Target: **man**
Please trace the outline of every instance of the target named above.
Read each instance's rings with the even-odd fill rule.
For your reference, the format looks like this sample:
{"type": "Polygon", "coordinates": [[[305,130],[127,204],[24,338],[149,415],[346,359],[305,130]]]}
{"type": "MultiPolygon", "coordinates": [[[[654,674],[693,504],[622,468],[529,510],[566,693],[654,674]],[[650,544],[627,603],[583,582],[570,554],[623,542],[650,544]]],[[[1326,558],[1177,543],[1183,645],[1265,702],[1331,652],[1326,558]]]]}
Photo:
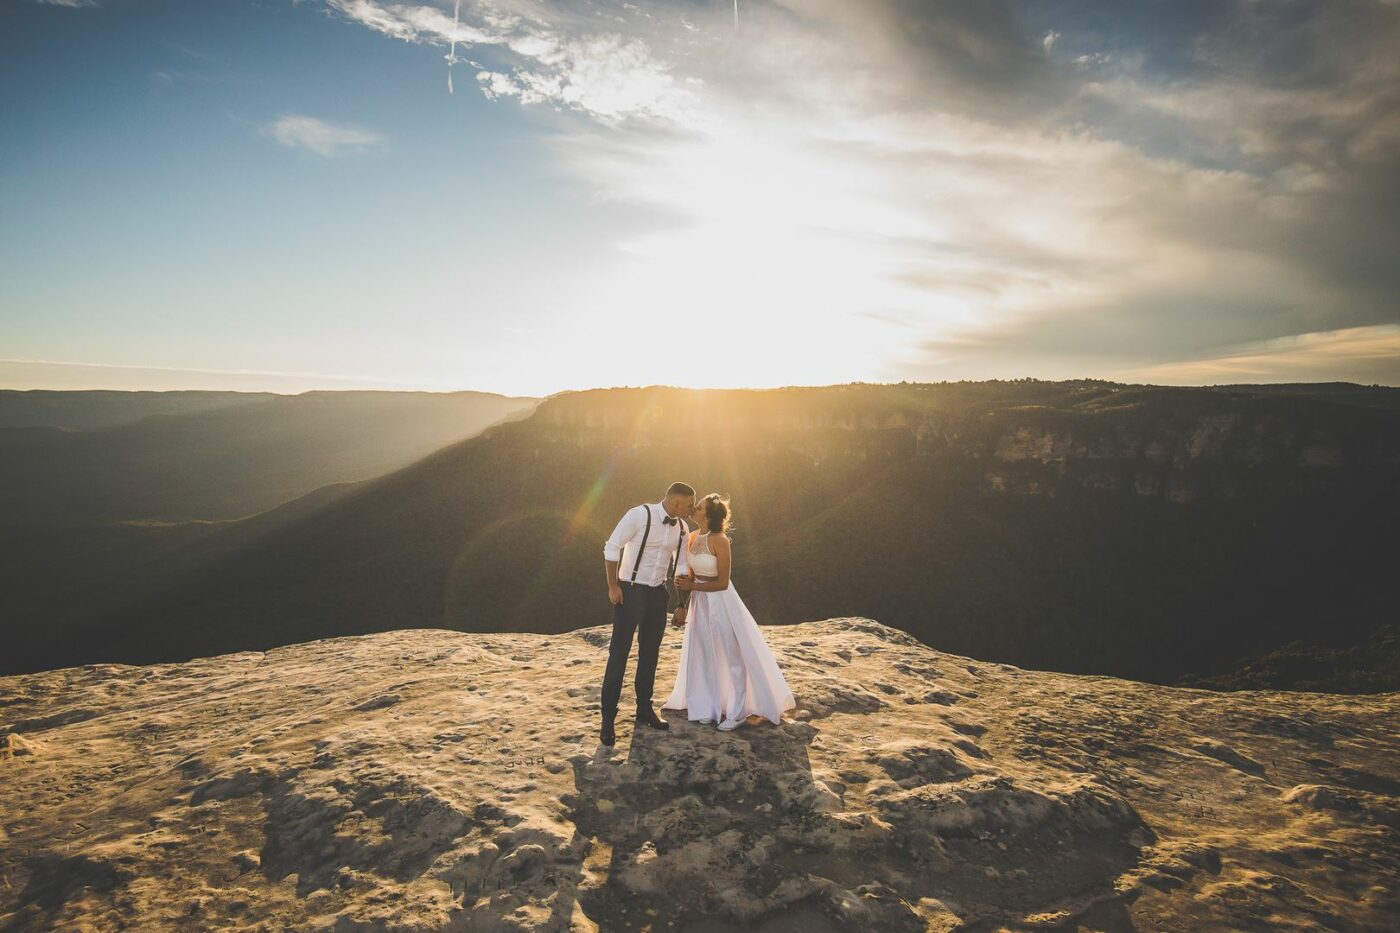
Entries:
{"type": "MultiPolygon", "coordinates": [[[[623,516],[603,546],[609,599],[613,607],[613,628],[601,699],[602,713],[601,744],[611,747],[615,742],[614,722],[634,632],[640,630],[635,688],[637,706],[636,721],[664,731],[670,725],[652,709],[652,693],[669,598],[667,586],[675,574],[686,574],[685,539],[689,529],[685,519],[693,509],[696,494],[691,486],[680,482],[672,483],[661,502],[635,506],[623,516]]],[[[676,625],[684,624],[685,601],[689,594],[684,595],[673,619],[676,625]]]]}

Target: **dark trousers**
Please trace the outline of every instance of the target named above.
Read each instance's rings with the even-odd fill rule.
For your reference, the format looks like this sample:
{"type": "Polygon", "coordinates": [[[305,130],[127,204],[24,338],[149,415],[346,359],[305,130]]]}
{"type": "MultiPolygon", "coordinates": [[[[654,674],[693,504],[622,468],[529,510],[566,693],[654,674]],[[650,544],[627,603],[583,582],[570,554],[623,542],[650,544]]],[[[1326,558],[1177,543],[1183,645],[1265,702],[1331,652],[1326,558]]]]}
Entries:
{"type": "Polygon", "coordinates": [[[622,581],[620,585],[623,595],[622,604],[613,606],[613,625],[608,660],[602,688],[601,702],[603,721],[613,722],[617,712],[622,685],[635,631],[639,630],[637,668],[635,678],[635,692],[638,711],[650,709],[660,646],[665,629],[669,592],[664,584],[649,586],[622,581]]]}

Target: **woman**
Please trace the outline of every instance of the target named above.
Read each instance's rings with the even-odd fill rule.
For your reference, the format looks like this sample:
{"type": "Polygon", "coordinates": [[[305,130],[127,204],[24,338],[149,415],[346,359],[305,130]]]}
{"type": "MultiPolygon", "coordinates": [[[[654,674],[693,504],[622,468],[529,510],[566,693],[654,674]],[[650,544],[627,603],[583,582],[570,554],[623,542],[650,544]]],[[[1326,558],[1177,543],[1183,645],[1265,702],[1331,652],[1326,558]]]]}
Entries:
{"type": "Polygon", "coordinates": [[[712,492],[697,502],[690,518],[699,526],[687,539],[688,575],[676,578],[677,588],[691,592],[676,684],[663,709],[686,709],[688,720],[717,724],[720,730],[728,731],[745,724],[748,717],[755,714],[776,724],[781,722],[783,712],[796,706],[795,699],[753,616],[742,602],[731,581],[732,553],[727,532],[730,512],[728,500],[712,492]]]}

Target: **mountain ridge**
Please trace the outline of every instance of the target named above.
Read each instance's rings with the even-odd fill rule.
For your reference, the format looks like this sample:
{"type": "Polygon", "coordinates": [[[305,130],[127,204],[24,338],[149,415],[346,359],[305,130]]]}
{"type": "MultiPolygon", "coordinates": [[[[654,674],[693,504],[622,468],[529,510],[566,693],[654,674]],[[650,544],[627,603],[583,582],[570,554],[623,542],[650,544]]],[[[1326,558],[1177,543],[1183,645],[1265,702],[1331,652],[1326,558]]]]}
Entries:
{"type": "Polygon", "coordinates": [[[0,525],[40,527],[141,519],[179,520],[239,518],[307,493],[326,483],[372,478],[505,419],[522,417],[536,401],[481,393],[306,392],[293,396],[256,397],[201,410],[148,412],[127,421],[79,429],[58,425],[0,428],[0,525]]]}
{"type": "Polygon", "coordinates": [[[1366,632],[1391,598],[1382,568],[1399,556],[1386,521],[1399,520],[1400,414],[1309,399],[1240,399],[1205,389],[1144,389],[1095,384],[955,384],[717,392],[682,389],[602,389],[547,398],[529,419],[497,427],[355,488],[329,506],[238,545],[216,572],[165,587],[129,588],[125,608],[105,608],[75,630],[93,660],[154,660],[150,647],[190,656],[400,626],[564,630],[596,623],[596,563],[614,514],[679,478],[735,495],[737,576],[764,622],[795,622],[831,614],[876,615],[945,649],[1068,670],[1115,672],[1146,679],[1223,672],[1233,660],[1315,632],[1317,617],[1335,618],[1338,638],[1366,632]],[[1028,422],[1053,437],[1045,455],[1023,458],[1014,442],[1028,422]],[[1310,461],[1303,455],[1319,432],[1339,455],[1310,461]],[[894,428],[881,425],[903,409],[925,413],[894,428]],[[1154,455],[1155,423],[1177,439],[1154,455]],[[1139,473],[1163,478],[1144,494],[1132,479],[1139,473]],[[1111,466],[1124,478],[1116,485],[1092,480],[1111,466]],[[1222,412],[1244,414],[1230,423],[1200,422],[1222,412]],[[942,426],[919,438],[925,414],[942,426]],[[1260,436],[1256,425],[1285,424],[1260,436]]]}
{"type": "Polygon", "coordinates": [[[1228,672],[1233,661],[1315,633],[1323,617],[1337,639],[1360,638],[1382,619],[1393,595],[1383,582],[1399,553],[1389,527],[1400,518],[1400,415],[1378,408],[1292,397],[1257,399],[1209,390],[1030,382],[747,390],[618,389],[552,395],[527,419],[491,429],[361,485],[263,536],[229,530],[198,544],[194,554],[225,553],[206,573],[182,579],[176,563],[160,581],[116,580],[105,590],[113,599],[67,627],[67,643],[85,647],[89,660],[158,660],[399,627],[562,631],[598,623],[597,557],[615,514],[680,478],[735,496],[737,579],[760,619],[785,624],[837,613],[878,616],[938,647],[1018,663],[1161,680],[1228,672]]]}

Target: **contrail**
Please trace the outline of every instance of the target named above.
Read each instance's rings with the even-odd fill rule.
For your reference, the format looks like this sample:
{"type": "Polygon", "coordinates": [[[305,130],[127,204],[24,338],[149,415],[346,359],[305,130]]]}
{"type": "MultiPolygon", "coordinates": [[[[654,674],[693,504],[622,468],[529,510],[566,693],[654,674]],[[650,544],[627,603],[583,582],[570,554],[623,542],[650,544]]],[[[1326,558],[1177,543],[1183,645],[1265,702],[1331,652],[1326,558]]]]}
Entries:
{"type": "MultiPolygon", "coordinates": [[[[454,0],[454,23],[449,54],[446,58],[449,64],[448,75],[448,80],[449,94],[453,94],[452,67],[456,60],[455,55],[456,34],[457,34],[459,22],[460,0],[454,0]]],[[[737,0],[735,2],[737,12],[737,0]]]]}
{"type": "Polygon", "coordinates": [[[736,29],[738,25],[738,0],[734,0],[733,10],[734,12],[734,25],[736,29]]]}

